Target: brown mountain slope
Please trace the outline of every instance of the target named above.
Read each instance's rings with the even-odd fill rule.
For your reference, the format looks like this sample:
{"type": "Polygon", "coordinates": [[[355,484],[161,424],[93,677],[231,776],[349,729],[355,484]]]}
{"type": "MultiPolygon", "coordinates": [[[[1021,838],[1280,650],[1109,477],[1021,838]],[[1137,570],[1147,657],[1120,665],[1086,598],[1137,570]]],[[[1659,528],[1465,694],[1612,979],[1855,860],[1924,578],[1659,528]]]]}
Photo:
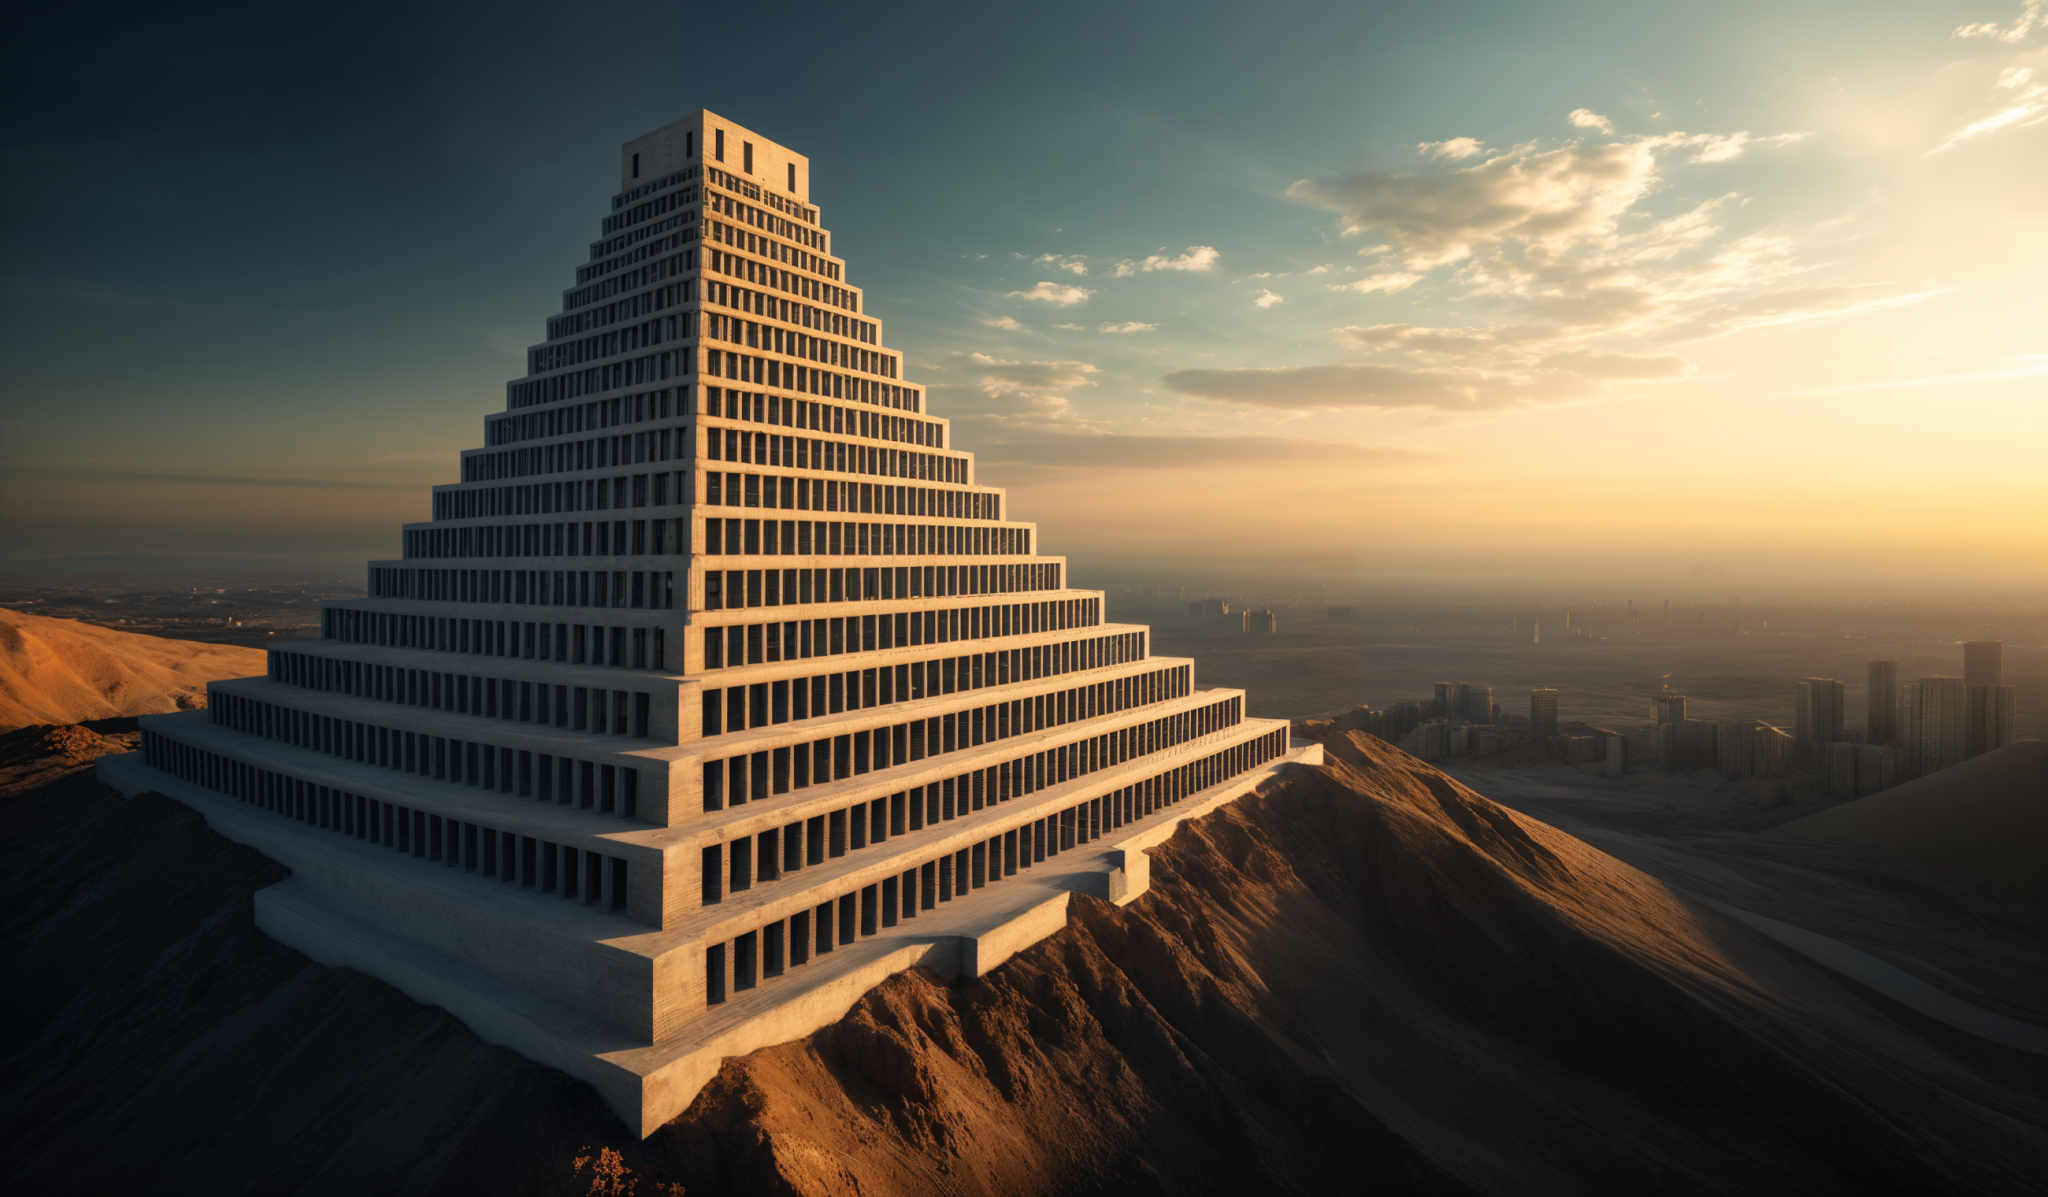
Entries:
{"type": "Polygon", "coordinates": [[[2048,1069],[1924,1023],[1718,916],[1689,908],[1650,879],[1546,825],[1512,814],[1377,741],[1324,724],[1335,758],[1187,827],[1154,854],[1152,892],[1126,909],[1077,898],[1068,927],[978,982],[950,987],[911,973],[877,988],[840,1023],[804,1040],[731,1061],[688,1113],[644,1143],[630,1140],[582,1087],[476,1041],[451,1020],[359,975],[317,967],[253,931],[247,896],[277,870],[160,798],[123,804],[79,778],[14,797],[0,811],[0,922],[33,984],[11,988],[1,1149],[21,1185],[80,1190],[647,1192],[1025,1192],[1289,1190],[1682,1191],[2027,1190],[2048,1168],[2048,1069]]]}
{"type": "Polygon", "coordinates": [[[1876,866],[1928,884],[1964,901],[1977,900],[2048,925],[2048,742],[2031,740],[2015,743],[1851,803],[1845,803],[1778,827],[1775,834],[1852,849],[1876,866]]]}
{"type": "Polygon", "coordinates": [[[261,650],[135,634],[72,620],[53,618],[0,608],[0,732],[35,724],[72,724],[113,717],[158,713],[204,705],[206,682],[264,673],[266,657],[261,650]]]}

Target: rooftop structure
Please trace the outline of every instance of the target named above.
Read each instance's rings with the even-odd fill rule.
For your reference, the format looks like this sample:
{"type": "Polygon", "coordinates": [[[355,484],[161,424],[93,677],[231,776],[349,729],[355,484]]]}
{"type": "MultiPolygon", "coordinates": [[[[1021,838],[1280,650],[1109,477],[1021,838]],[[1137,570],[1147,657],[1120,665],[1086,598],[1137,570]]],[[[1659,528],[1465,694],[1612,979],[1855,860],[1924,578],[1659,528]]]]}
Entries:
{"type": "Polygon", "coordinates": [[[452,483],[434,488],[431,520],[404,527],[399,558],[369,563],[369,597],[325,605],[320,638],[273,647],[266,676],[215,683],[207,710],[143,719],[141,753],[107,761],[102,774],[125,793],[154,789],[198,808],[215,828],[290,867],[291,878],[257,895],[258,926],[320,961],[362,969],[457,1015],[484,1037],[586,1079],[642,1135],[681,1112],[725,1056],[798,1037],[837,1018],[873,984],[911,965],[974,976],[1059,927],[1076,888],[1124,903],[1147,888],[1146,849],[1183,820],[1243,793],[1283,761],[1320,759],[1320,748],[1293,749],[1285,721],[1247,719],[1241,690],[1198,688],[1192,661],[1151,655],[1148,628],[1107,621],[1102,592],[1077,588],[927,407],[819,222],[807,158],[714,114],[701,111],[622,147],[619,189],[545,333],[452,483]]]}

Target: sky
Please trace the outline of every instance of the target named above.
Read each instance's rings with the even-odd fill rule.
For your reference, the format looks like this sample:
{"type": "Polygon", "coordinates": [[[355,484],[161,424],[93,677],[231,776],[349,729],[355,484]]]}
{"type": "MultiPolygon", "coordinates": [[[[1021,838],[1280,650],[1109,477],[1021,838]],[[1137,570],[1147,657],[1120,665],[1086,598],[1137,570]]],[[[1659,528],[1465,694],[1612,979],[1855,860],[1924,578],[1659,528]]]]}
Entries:
{"type": "Polygon", "coordinates": [[[600,2],[575,5],[45,7],[20,18],[6,45],[5,358],[0,363],[0,561],[19,571],[84,560],[346,562],[396,554],[398,523],[427,518],[427,487],[450,480],[584,257],[616,185],[616,146],[702,105],[808,155],[822,221],[907,371],[1050,551],[1105,568],[1251,574],[1296,569],[1383,585],[1430,579],[1918,590],[2048,587],[2048,10],[2037,0],[1908,3],[1139,5],[683,5],[600,2]]]}

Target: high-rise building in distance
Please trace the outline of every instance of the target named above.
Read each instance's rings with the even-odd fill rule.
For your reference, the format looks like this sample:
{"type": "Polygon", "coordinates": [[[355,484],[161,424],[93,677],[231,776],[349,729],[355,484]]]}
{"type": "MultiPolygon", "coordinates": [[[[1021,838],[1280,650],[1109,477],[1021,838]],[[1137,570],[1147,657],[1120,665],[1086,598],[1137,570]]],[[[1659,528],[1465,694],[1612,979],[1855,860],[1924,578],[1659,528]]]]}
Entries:
{"type": "Polygon", "coordinates": [[[1492,722],[1492,689],[1491,685],[1459,682],[1455,685],[1451,699],[1451,718],[1482,724],[1492,722]]]}
{"type": "Polygon", "coordinates": [[[155,789],[201,809],[215,828],[288,866],[290,879],[257,895],[257,924],[317,959],[369,971],[456,1013],[481,1034],[586,1079],[642,1134],[679,1112],[724,1058],[833,1021],[870,985],[912,964],[975,976],[1055,927],[1074,887],[1126,902],[1147,884],[1140,837],[1243,791],[1292,750],[1285,720],[1246,718],[1242,690],[1198,688],[1193,661],[1152,656],[1148,628],[1108,621],[1102,591],[1078,588],[926,404],[820,225],[807,157],[702,110],[622,147],[619,188],[541,341],[452,483],[434,488],[430,520],[404,527],[401,559],[370,563],[367,598],[325,604],[318,638],[273,647],[266,676],[213,684],[208,709],[143,720],[141,752],[104,767],[122,790],[155,789]]]}
{"type": "Polygon", "coordinates": [[[1967,685],[1979,685],[1994,686],[2002,683],[2002,667],[2003,645],[2001,641],[1984,640],[1967,642],[1963,644],[1963,679],[1967,685]]]}
{"type": "Polygon", "coordinates": [[[1874,660],[1868,666],[1866,741],[1871,744],[1893,744],[1898,740],[1900,732],[1900,695],[1897,662],[1892,660],[1874,660]]]}
{"type": "Polygon", "coordinates": [[[1969,735],[1968,686],[1961,677],[1939,676],[1920,679],[1915,688],[1915,726],[1912,730],[1912,747],[1915,762],[1920,773],[1931,773],[1959,763],[1970,755],[1969,735]]]}
{"type": "Polygon", "coordinates": [[[1531,735],[1540,739],[1558,735],[1559,717],[1559,689],[1543,687],[1530,690],[1530,713],[1531,735]]]}
{"type": "Polygon", "coordinates": [[[1819,762],[1821,746],[1843,740],[1845,687],[1840,681],[1831,678],[1811,677],[1799,682],[1795,703],[1795,742],[1802,756],[1810,762],[1819,762]]]}
{"type": "Polygon", "coordinates": [[[1657,726],[1684,723],[1687,718],[1687,695],[1666,691],[1653,696],[1651,706],[1652,723],[1657,726]]]}
{"type": "Polygon", "coordinates": [[[1967,746],[1969,755],[1973,756],[2013,743],[2015,720],[2015,686],[2000,684],[1966,684],[1967,722],[1967,746]]]}

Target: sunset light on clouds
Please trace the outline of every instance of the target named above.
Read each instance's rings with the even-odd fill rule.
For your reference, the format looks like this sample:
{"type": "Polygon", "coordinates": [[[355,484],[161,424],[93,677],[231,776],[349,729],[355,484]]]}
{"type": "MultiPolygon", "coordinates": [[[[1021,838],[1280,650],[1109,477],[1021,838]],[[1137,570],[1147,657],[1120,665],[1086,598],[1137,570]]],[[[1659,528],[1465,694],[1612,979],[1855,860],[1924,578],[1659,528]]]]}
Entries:
{"type": "MultiPolygon", "coordinates": [[[[861,36],[926,46],[930,69],[876,85],[851,64],[795,47],[792,95],[764,94],[738,65],[674,71],[665,45],[625,68],[626,94],[564,115],[517,92],[518,56],[480,66],[463,101],[443,81],[408,77],[397,90],[443,115],[443,135],[361,133],[341,121],[400,129],[405,112],[347,113],[307,93],[290,134],[247,114],[192,135],[191,152],[220,159],[220,191],[66,212],[67,181],[102,169],[57,133],[12,135],[48,171],[10,183],[11,315],[6,510],[48,532],[18,552],[228,551],[293,535],[340,551],[377,550],[393,517],[412,518],[499,398],[479,379],[514,377],[588,228],[581,193],[532,194],[538,180],[602,178],[552,160],[553,148],[615,141],[686,103],[738,106],[773,136],[817,147],[814,193],[894,345],[998,485],[1078,559],[1129,549],[1119,526],[1148,527],[1150,549],[1248,562],[1341,544],[1364,570],[1559,575],[1595,562],[1695,577],[1741,555],[1771,578],[1911,583],[1945,569],[2009,584],[2048,577],[2048,371],[2048,186],[2048,22],[2039,3],[1574,9],[1541,19],[1510,6],[1389,15],[1337,5],[1250,24],[1076,11],[1080,48],[1054,44],[1059,21],[904,16],[861,36]],[[281,159],[283,216],[231,187],[233,158],[299,138],[281,159]],[[27,243],[91,220],[103,260],[66,261],[27,243]],[[397,414],[444,449],[392,457],[371,416],[397,414]],[[191,288],[145,282],[182,267],[174,243],[209,259],[191,288]],[[62,330],[84,321],[113,336],[88,356],[62,330]],[[490,239],[435,214],[466,206],[489,226],[490,239]],[[175,479],[136,464],[172,450],[187,464],[175,479]],[[517,147],[480,131],[509,123],[528,131],[517,147]],[[114,261],[157,263],[117,286],[114,261]],[[150,494],[139,531],[131,496],[150,494]],[[1272,522],[1275,506],[1315,518],[1272,522]]],[[[421,35],[460,41],[453,18],[421,35]]]]}

